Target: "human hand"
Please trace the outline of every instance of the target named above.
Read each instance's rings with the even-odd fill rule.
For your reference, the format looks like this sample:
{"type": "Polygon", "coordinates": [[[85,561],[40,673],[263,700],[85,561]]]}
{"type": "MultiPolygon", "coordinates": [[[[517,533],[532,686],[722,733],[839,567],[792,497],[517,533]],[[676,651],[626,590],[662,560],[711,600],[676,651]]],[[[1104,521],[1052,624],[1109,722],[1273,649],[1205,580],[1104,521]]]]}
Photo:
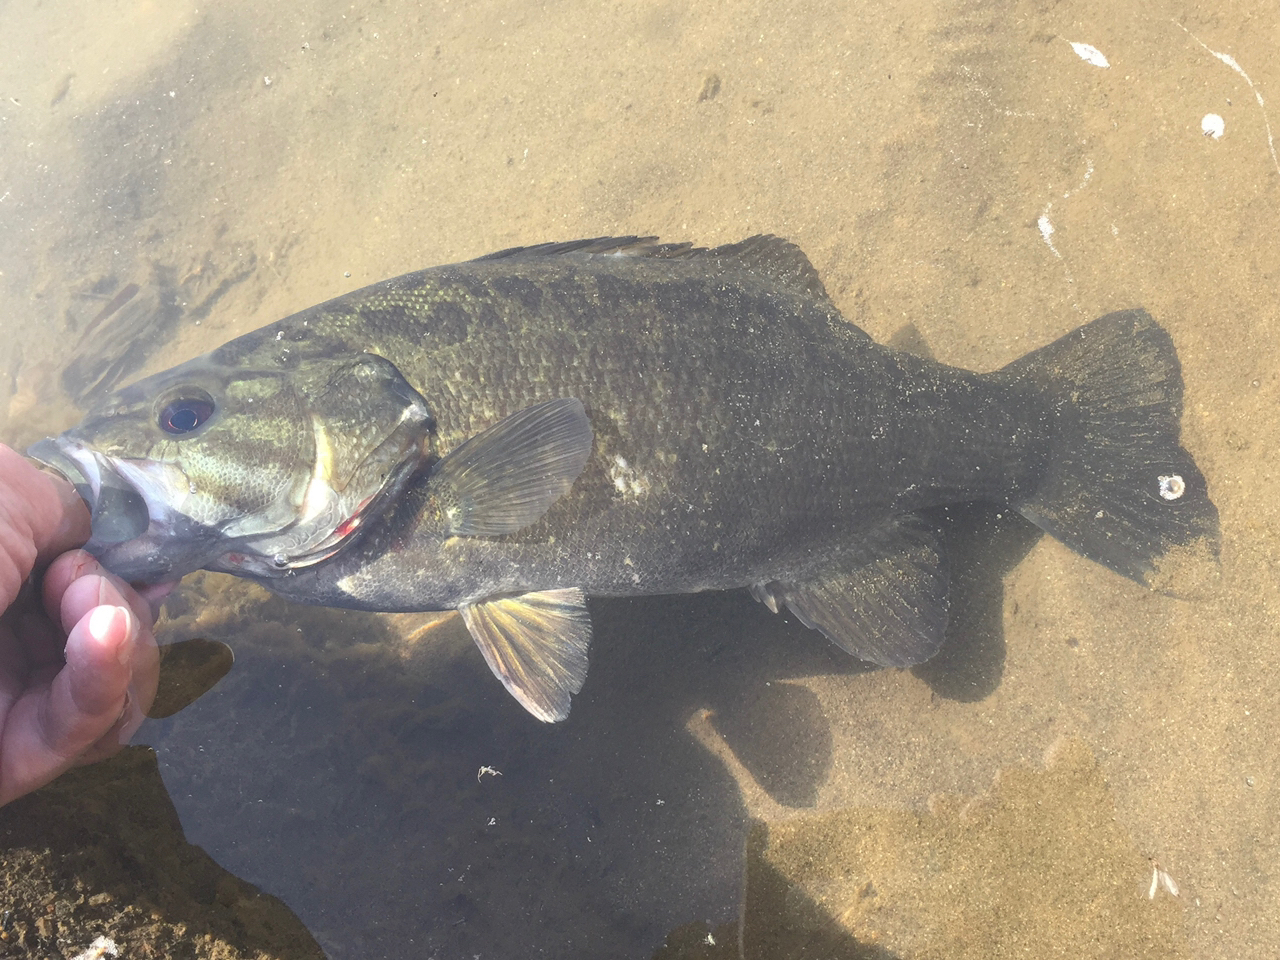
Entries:
{"type": "Polygon", "coordinates": [[[38,788],[73,766],[102,759],[118,751],[140,724],[155,695],[159,659],[151,627],[155,618],[148,599],[103,569],[91,555],[73,548],[87,541],[90,531],[88,509],[68,482],[40,470],[7,446],[0,445],[0,632],[0,805],[38,788]],[[44,571],[40,596],[33,586],[33,575],[44,571]]]}

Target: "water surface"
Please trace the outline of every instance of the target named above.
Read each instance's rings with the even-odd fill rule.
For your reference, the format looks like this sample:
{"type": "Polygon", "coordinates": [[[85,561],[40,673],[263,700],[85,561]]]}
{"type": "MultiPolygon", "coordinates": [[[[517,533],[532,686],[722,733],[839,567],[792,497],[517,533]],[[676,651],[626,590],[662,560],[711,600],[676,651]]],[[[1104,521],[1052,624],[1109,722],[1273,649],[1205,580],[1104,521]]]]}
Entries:
{"type": "Polygon", "coordinates": [[[908,339],[947,363],[990,371],[1101,313],[1143,304],[1172,332],[1188,386],[1184,433],[1223,516],[1221,588],[1189,601],[1153,595],[994,511],[956,515],[957,620],[939,661],[911,671],[868,672],[816,635],[737,594],[597,603],[591,673],[567,723],[549,728],[527,717],[491,677],[459,624],[297,608],[221,576],[194,577],[170,605],[161,639],[217,638],[236,649],[235,669],[192,707],[143,727],[187,836],[231,872],[288,903],[331,957],[650,957],[674,931],[667,955],[733,955],[744,901],[747,955],[1058,956],[1089,942],[1100,956],[1272,957],[1280,940],[1277,583],[1280,519],[1276,474],[1280,167],[1270,140],[1280,93],[1276,3],[942,2],[748,4],[520,2],[341,4],[15,2],[0,7],[0,438],[19,446],[72,424],[105,385],[174,363],[286,314],[385,277],[518,244],[633,232],[713,245],[768,231],[800,243],[845,314],[879,340],[908,339]],[[1180,889],[1147,898],[1155,859],[1180,889]],[[1201,132],[1208,114],[1223,119],[1220,140],[1201,132]]]}

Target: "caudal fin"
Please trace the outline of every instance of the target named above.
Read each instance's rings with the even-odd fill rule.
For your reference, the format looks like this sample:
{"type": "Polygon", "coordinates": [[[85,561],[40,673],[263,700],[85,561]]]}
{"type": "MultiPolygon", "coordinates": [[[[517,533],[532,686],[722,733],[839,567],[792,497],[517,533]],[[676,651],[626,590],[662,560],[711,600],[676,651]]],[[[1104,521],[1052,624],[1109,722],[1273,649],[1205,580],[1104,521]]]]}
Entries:
{"type": "Polygon", "coordinates": [[[1012,385],[1029,387],[1048,399],[1055,423],[1049,467],[1039,489],[1015,507],[1029,520],[1080,553],[1132,579],[1161,591],[1176,594],[1192,592],[1206,576],[1216,573],[1219,548],[1218,512],[1207,494],[1205,479],[1179,441],[1183,388],[1180,366],[1170,337],[1145,310],[1136,309],[1107,314],[1007,366],[993,376],[1012,385]]]}

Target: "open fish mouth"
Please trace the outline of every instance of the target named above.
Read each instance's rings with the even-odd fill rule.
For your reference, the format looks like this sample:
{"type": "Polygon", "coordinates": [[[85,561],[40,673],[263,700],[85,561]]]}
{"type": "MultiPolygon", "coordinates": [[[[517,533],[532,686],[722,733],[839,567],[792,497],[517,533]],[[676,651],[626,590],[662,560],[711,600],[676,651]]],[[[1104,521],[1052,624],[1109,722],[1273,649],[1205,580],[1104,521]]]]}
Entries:
{"type": "Polygon", "coordinates": [[[29,457],[67,479],[86,503],[91,513],[91,536],[84,548],[116,573],[132,581],[151,583],[176,579],[201,567],[257,577],[279,577],[328,559],[359,536],[368,517],[378,514],[401,490],[417,466],[417,458],[407,458],[390,471],[382,487],[344,513],[335,502],[300,526],[295,517],[283,518],[279,526],[237,531],[234,524],[206,524],[175,506],[175,491],[187,492],[191,485],[185,474],[175,465],[114,458],[99,452],[75,438],[66,434],[39,441],[26,450],[29,457]]]}
{"type": "Polygon", "coordinates": [[[65,438],[46,438],[28,448],[27,455],[61,475],[71,483],[90,509],[92,521],[92,536],[88,547],[92,553],[95,546],[104,548],[140,537],[147,531],[152,519],[146,500],[135,486],[119,474],[109,463],[92,451],[65,438]]]}

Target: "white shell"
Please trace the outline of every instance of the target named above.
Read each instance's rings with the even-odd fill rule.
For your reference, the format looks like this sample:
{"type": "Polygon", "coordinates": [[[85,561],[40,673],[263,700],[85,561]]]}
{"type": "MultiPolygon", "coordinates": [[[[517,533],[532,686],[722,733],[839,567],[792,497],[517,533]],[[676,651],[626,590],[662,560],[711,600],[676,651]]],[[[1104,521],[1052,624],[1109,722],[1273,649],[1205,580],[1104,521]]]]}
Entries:
{"type": "Polygon", "coordinates": [[[1068,41],[1076,54],[1087,63],[1100,68],[1109,68],[1109,62],[1102,52],[1096,48],[1088,44],[1068,41]]]}
{"type": "Polygon", "coordinates": [[[1159,496],[1168,501],[1178,500],[1184,493],[1187,488],[1184,479],[1179,475],[1163,475],[1158,477],[1158,484],[1159,496]]]}

